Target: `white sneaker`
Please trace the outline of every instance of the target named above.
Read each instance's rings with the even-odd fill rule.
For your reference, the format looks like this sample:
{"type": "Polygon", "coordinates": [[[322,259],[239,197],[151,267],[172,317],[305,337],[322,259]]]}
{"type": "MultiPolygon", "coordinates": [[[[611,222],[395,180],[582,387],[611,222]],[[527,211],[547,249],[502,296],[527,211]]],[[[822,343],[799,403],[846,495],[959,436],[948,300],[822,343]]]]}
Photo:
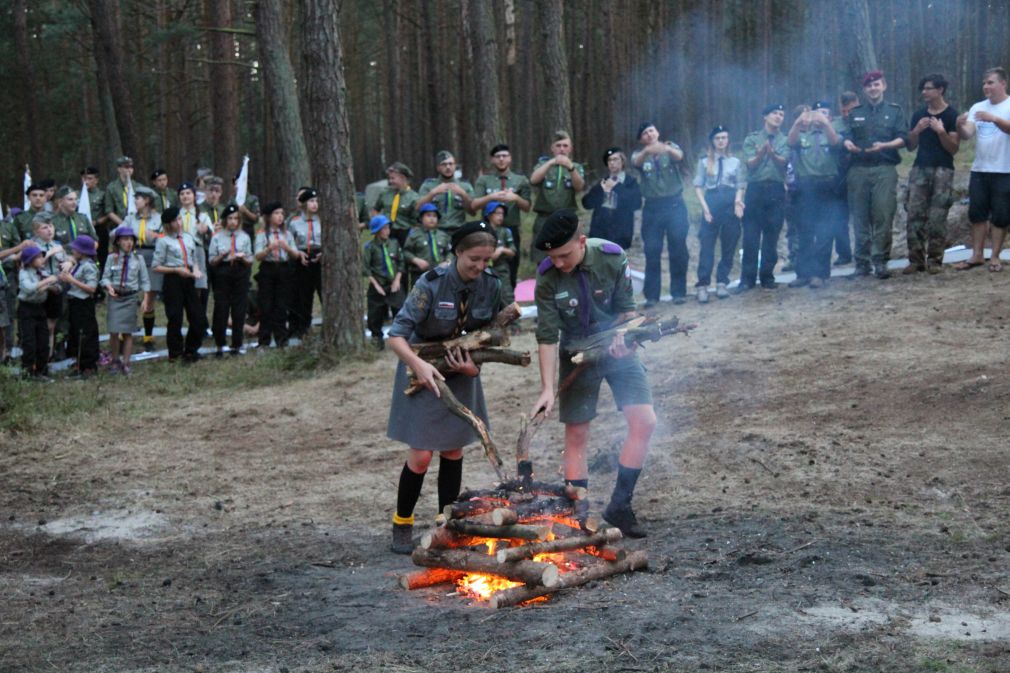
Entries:
{"type": "Polygon", "coordinates": [[[697,287],[697,301],[701,304],[708,303],[709,299],[708,289],[705,287],[697,287]]]}
{"type": "Polygon", "coordinates": [[[725,299],[730,297],[730,294],[725,283],[718,283],[716,289],[716,296],[720,299],[725,299]]]}

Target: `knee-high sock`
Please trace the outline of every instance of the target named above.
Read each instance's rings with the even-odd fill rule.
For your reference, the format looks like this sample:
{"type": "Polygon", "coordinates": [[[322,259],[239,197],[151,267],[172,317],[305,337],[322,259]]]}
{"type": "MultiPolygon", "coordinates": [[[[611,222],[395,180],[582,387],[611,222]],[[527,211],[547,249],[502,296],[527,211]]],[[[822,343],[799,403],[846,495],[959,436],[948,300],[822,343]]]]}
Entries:
{"type": "Polygon", "coordinates": [[[425,473],[414,473],[405,462],[401,472],[397,495],[397,506],[394,521],[398,523],[413,523],[413,512],[420,495],[425,473]]]}
{"type": "Polygon", "coordinates": [[[460,492],[462,476],[462,467],[463,461],[462,457],[454,460],[441,457],[439,466],[438,481],[439,511],[441,512],[445,505],[452,503],[456,500],[460,492]]]}

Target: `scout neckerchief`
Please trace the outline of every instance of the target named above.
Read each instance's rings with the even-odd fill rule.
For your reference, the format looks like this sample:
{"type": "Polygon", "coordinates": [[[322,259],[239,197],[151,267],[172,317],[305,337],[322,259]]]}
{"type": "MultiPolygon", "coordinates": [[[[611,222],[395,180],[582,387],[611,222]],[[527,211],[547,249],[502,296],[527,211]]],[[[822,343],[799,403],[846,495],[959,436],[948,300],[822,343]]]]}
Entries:
{"type": "Polygon", "coordinates": [[[129,256],[123,253],[119,253],[123,263],[122,266],[120,281],[120,286],[122,290],[126,288],[129,270],[129,256]]]}
{"type": "Polygon", "coordinates": [[[557,183],[558,185],[562,185],[563,175],[562,171],[562,167],[559,165],[557,165],[557,183]]]}
{"type": "Polygon", "coordinates": [[[389,251],[388,250],[387,243],[383,242],[381,245],[383,254],[383,258],[388,275],[391,281],[395,276],[394,269],[389,251]]]}
{"type": "Polygon", "coordinates": [[[187,269],[189,268],[188,257],[188,252],[187,252],[183,237],[183,234],[179,233],[176,239],[180,247],[184,265],[187,269]]]}
{"type": "Polygon", "coordinates": [[[232,232],[231,235],[230,253],[233,261],[236,253],[236,236],[235,232],[232,232]]]}
{"type": "Polygon", "coordinates": [[[306,247],[308,252],[310,252],[313,244],[313,235],[314,231],[313,226],[314,222],[311,216],[307,218],[307,243],[306,247]]]}
{"type": "Polygon", "coordinates": [[[501,190],[504,191],[507,189],[507,175],[500,175],[499,178],[500,178],[501,190]]]}
{"type": "Polygon", "coordinates": [[[459,304],[459,312],[456,327],[454,333],[453,338],[459,337],[463,333],[468,317],[469,301],[470,290],[465,287],[460,291],[459,304]]]}
{"type": "MultiPolygon", "coordinates": [[[[275,261],[280,261],[281,250],[280,250],[278,245],[278,249],[275,249],[273,254],[275,261]]],[[[280,242],[280,238],[279,229],[275,229],[273,230],[275,241],[280,242]]],[[[269,242],[269,234],[268,236],[268,244],[269,242]]]]}
{"type": "MultiPolygon", "coordinates": [[[[452,192],[451,188],[446,191],[446,214],[448,215],[452,208],[453,199],[452,198],[452,192]]],[[[451,180],[448,182],[451,183],[451,180]]]]}
{"type": "Polygon", "coordinates": [[[163,210],[169,207],[170,205],[168,194],[167,192],[161,194],[162,204],[163,210]]]}
{"type": "Polygon", "coordinates": [[[397,191],[394,197],[391,207],[390,221],[395,223],[397,218],[400,201],[401,196],[399,191],[397,191]]]}
{"type": "Polygon", "coordinates": [[[140,219],[139,242],[142,247],[146,241],[146,221],[147,217],[142,215],[140,219]]]}
{"type": "Polygon", "coordinates": [[[429,245],[432,255],[433,259],[436,264],[440,262],[440,255],[435,240],[434,233],[429,230],[427,234],[428,238],[429,245]]]}
{"type": "Polygon", "coordinates": [[[71,232],[71,240],[75,240],[77,237],[77,229],[74,216],[73,214],[68,216],[71,232]]]}
{"type": "Polygon", "coordinates": [[[190,233],[190,220],[191,214],[188,210],[184,210],[185,215],[184,220],[183,231],[186,233],[190,233]]]}
{"type": "Polygon", "coordinates": [[[577,278],[579,285],[579,318],[583,328],[584,334],[588,334],[591,321],[591,295],[588,276],[586,272],[580,268],[577,271],[577,278]]]}

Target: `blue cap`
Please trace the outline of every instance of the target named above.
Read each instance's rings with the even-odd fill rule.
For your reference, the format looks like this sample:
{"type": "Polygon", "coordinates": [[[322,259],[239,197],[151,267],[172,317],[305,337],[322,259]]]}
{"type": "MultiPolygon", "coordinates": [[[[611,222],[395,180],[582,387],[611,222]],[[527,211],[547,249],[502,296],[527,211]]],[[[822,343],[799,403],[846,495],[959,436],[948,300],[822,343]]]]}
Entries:
{"type": "Polygon", "coordinates": [[[441,214],[437,206],[433,202],[428,202],[421,206],[418,211],[419,217],[428,212],[433,212],[437,215],[440,220],[441,214]]]}
{"type": "Polygon", "coordinates": [[[492,201],[487,203],[484,209],[484,216],[488,217],[498,208],[503,208],[507,214],[508,208],[506,204],[502,202],[498,201],[492,201]]]}
{"type": "Polygon", "coordinates": [[[384,227],[390,224],[391,220],[385,215],[379,214],[370,219],[369,226],[370,230],[373,235],[379,232],[384,227]]]}

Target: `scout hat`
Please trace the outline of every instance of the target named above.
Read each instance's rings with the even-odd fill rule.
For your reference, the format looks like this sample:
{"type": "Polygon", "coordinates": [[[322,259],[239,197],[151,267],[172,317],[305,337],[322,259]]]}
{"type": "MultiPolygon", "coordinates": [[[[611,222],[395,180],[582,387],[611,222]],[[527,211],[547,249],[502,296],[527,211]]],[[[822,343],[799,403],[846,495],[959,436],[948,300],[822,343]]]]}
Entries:
{"type": "Polygon", "coordinates": [[[862,79],[862,85],[865,87],[873,82],[884,78],[884,73],[879,70],[873,70],[865,73],[862,79]]]}
{"type": "Polygon", "coordinates": [[[440,164],[450,159],[455,159],[454,155],[450,151],[446,150],[442,150],[435,154],[435,161],[436,165],[440,164]]]}
{"type": "Polygon", "coordinates": [[[459,245],[466,237],[472,234],[480,232],[484,232],[491,235],[491,228],[486,222],[478,221],[471,221],[458,228],[451,236],[451,248],[454,253],[459,245]]]}
{"type": "Polygon", "coordinates": [[[26,268],[32,261],[42,253],[41,249],[35,245],[32,244],[25,247],[22,251],[20,257],[21,265],[26,268]]]}
{"type": "Polygon", "coordinates": [[[133,229],[128,225],[121,225],[114,230],[112,234],[114,245],[118,240],[119,238],[126,237],[132,237],[136,242],[137,236],[133,229]]]}
{"type": "Polygon", "coordinates": [[[65,197],[71,193],[76,193],[77,190],[69,186],[64,185],[58,189],[55,195],[56,199],[61,199],[65,197]]]}
{"type": "Polygon", "coordinates": [[[510,152],[509,145],[502,143],[497,145],[496,145],[491,149],[489,154],[493,157],[500,152],[510,152]]]}
{"type": "Polygon", "coordinates": [[[400,161],[396,161],[386,168],[387,172],[391,171],[399,173],[409,178],[413,176],[411,169],[407,165],[400,161]]]}
{"type": "Polygon", "coordinates": [[[151,177],[150,175],[150,180],[155,180],[160,177],[167,175],[166,170],[159,168],[152,172],[151,177]]]}
{"type": "Polygon", "coordinates": [[[230,215],[240,212],[238,206],[234,204],[230,204],[225,207],[220,216],[220,218],[222,221],[227,219],[230,215]]]}
{"type": "Polygon", "coordinates": [[[820,100],[813,103],[812,110],[826,109],[830,111],[832,107],[830,101],[820,100]]]}
{"type": "Polygon", "coordinates": [[[765,116],[775,111],[784,111],[784,105],[781,103],[773,103],[767,105],[763,108],[761,112],[762,116],[765,116]]]}
{"type": "Polygon", "coordinates": [[[484,218],[488,217],[493,214],[496,209],[500,208],[504,209],[507,215],[508,210],[508,206],[504,203],[499,201],[491,201],[487,203],[484,209],[484,218]]]}
{"type": "Polygon", "coordinates": [[[133,162],[132,158],[124,155],[119,157],[116,161],[117,167],[133,167],[133,162]]]}
{"type": "Polygon", "coordinates": [[[617,146],[613,146],[606,149],[603,155],[603,162],[606,163],[610,160],[608,159],[615,154],[623,153],[623,149],[617,146]]]}
{"type": "Polygon", "coordinates": [[[136,185],[134,188],[134,196],[140,196],[148,199],[149,202],[153,202],[153,199],[157,196],[154,190],[144,186],[136,185]]]}
{"type": "Polygon", "coordinates": [[[78,252],[83,255],[90,257],[96,256],[97,252],[97,242],[89,236],[84,234],[82,234],[76,238],[71,242],[69,247],[73,250],[78,252]]]}
{"type": "Polygon", "coordinates": [[[97,167],[91,166],[87,166],[81,173],[82,176],[91,175],[95,175],[95,176],[99,175],[99,171],[97,167]]]}
{"type": "Polygon", "coordinates": [[[193,184],[189,182],[183,182],[177,187],[177,191],[180,192],[187,190],[193,191],[195,194],[195,188],[193,184]]]}
{"type": "Polygon", "coordinates": [[[709,132],[708,139],[711,141],[714,137],[720,133],[728,133],[728,128],[722,125],[717,125],[709,132]]]}
{"type": "Polygon", "coordinates": [[[653,127],[656,125],[650,121],[646,121],[639,124],[638,130],[636,134],[636,138],[640,138],[642,134],[646,130],[651,127],[653,127]]]}
{"type": "Polygon", "coordinates": [[[424,213],[429,212],[434,212],[439,219],[441,219],[441,213],[438,208],[434,203],[429,202],[421,206],[418,211],[418,217],[423,216],[424,213]]]}
{"type": "Polygon", "coordinates": [[[266,203],[266,205],[262,208],[262,214],[264,218],[268,220],[274,211],[278,210],[283,208],[283,204],[277,201],[266,203]]]}
{"type": "Polygon", "coordinates": [[[574,210],[568,209],[561,209],[553,213],[548,217],[534,241],[534,247],[539,250],[546,251],[554,249],[564,245],[570,241],[578,229],[579,225],[578,217],[574,210]]]}
{"type": "Polygon", "coordinates": [[[310,199],[318,197],[318,192],[315,188],[308,187],[301,190],[298,196],[298,201],[304,204],[310,199]]]}
{"type": "Polygon", "coordinates": [[[30,195],[31,192],[36,191],[45,191],[46,189],[44,186],[38,183],[32,183],[25,191],[25,195],[30,195]]]}
{"type": "Polygon", "coordinates": [[[179,208],[170,206],[163,211],[161,215],[161,219],[163,224],[174,222],[179,216],[180,212],[179,208]]]}
{"type": "Polygon", "coordinates": [[[370,219],[369,225],[370,231],[373,235],[378,233],[382,228],[390,224],[390,220],[386,215],[379,214],[370,219]]]}

